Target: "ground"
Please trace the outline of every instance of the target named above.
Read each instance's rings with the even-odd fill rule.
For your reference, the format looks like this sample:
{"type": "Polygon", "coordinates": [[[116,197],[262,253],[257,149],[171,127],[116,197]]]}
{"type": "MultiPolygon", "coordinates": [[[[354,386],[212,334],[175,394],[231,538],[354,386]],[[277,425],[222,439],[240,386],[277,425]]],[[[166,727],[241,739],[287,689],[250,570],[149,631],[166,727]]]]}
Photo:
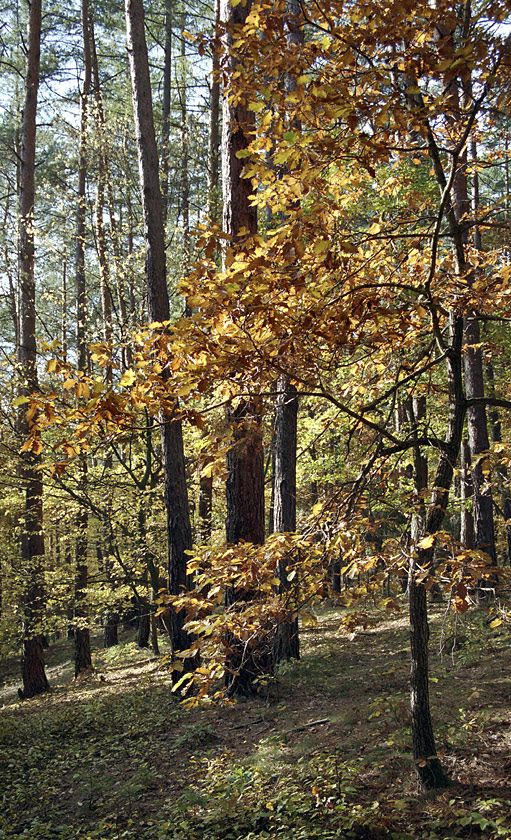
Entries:
{"type": "Polygon", "coordinates": [[[13,662],[4,663],[0,676],[0,838],[85,840],[117,838],[163,840],[282,840],[350,838],[361,840],[448,840],[456,837],[511,838],[511,634],[504,625],[492,628],[483,609],[458,622],[454,651],[452,622],[439,607],[432,616],[431,652],[432,708],[439,755],[454,783],[435,795],[419,791],[411,758],[408,703],[409,652],[406,616],[374,617],[376,623],[351,638],[338,631],[342,611],[324,606],[315,627],[302,628],[302,660],[281,667],[260,698],[230,706],[185,710],[171,690],[167,666],[148,651],[139,651],[125,631],[117,648],[94,651],[94,673],[79,681],[72,680],[72,643],[59,641],[46,652],[52,692],[29,701],[19,702],[13,662]]]}

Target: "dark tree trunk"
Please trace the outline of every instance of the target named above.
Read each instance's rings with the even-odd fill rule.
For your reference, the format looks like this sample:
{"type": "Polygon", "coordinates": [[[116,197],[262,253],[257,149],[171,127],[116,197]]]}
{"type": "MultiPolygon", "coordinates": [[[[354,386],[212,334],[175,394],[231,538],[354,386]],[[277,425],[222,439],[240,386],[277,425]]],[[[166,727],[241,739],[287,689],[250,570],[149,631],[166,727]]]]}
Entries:
{"type": "MultiPolygon", "coordinates": [[[[511,498],[508,487],[508,470],[506,464],[498,464],[496,470],[500,491],[501,503],[505,529],[507,546],[508,564],[511,565],[511,498]]],[[[494,444],[502,442],[502,429],[498,410],[495,407],[489,410],[489,419],[491,439],[494,444]]],[[[493,364],[490,358],[486,364],[486,378],[488,385],[488,389],[490,396],[495,397],[495,385],[493,364]]]]}
{"type": "Polygon", "coordinates": [[[138,626],[137,631],[137,646],[142,649],[149,647],[151,624],[150,604],[146,598],[141,598],[139,606],[138,626]]]}
{"type": "MultiPolygon", "coordinates": [[[[418,565],[422,568],[433,565],[434,539],[430,548],[420,548],[412,554],[409,577],[409,599],[411,658],[411,705],[413,754],[419,779],[424,787],[428,789],[443,787],[449,783],[437,756],[429,703],[428,672],[428,645],[429,633],[427,609],[426,589],[423,583],[417,580],[418,565]]],[[[463,323],[460,317],[451,314],[451,342],[447,359],[449,398],[449,420],[444,446],[441,451],[434,481],[431,502],[426,520],[425,535],[433,538],[439,529],[446,512],[454,468],[457,461],[461,442],[464,418],[464,397],[462,385],[462,355],[463,323]]]]}
{"type": "MultiPolygon", "coordinates": [[[[220,92],[219,71],[219,46],[217,42],[219,35],[219,21],[220,7],[219,0],[215,0],[214,9],[214,42],[212,48],[212,77],[209,100],[208,166],[208,211],[210,220],[214,223],[218,223],[220,210],[219,191],[219,142],[220,138],[219,127],[220,92]]],[[[211,474],[202,475],[204,470],[214,459],[203,451],[200,458],[201,472],[199,483],[199,521],[200,541],[204,544],[210,542],[212,527],[213,491],[213,478],[211,474]]]]}
{"type": "MultiPolygon", "coordinates": [[[[296,389],[284,375],[278,382],[279,395],[276,404],[273,488],[273,533],[296,532],[296,466],[298,401],[296,389]]],[[[274,651],[275,662],[292,659],[299,659],[298,618],[296,614],[293,618],[281,622],[277,629],[274,651]]],[[[277,569],[281,593],[291,594],[291,584],[288,580],[287,562],[281,561],[277,569]]]]}
{"type": "MultiPolygon", "coordinates": [[[[88,0],[82,0],[81,9],[82,33],[84,60],[84,79],[81,97],[81,118],[79,148],[78,182],[75,255],[75,272],[77,315],[76,335],[78,354],[78,369],[85,373],[87,369],[86,334],[86,323],[87,303],[85,270],[86,200],[87,137],[89,98],[92,72],[90,38],[90,29],[88,0]]],[[[76,600],[75,615],[79,620],[74,632],[75,646],[75,676],[92,669],[92,662],[89,629],[83,625],[87,614],[83,604],[84,592],[88,577],[87,550],[88,512],[84,506],[79,513],[76,520],[77,531],[76,548],[76,577],[75,594],[76,600]]],[[[87,481],[87,456],[83,456],[80,468],[81,491],[85,492],[87,481]]]]}
{"type": "MultiPolygon", "coordinates": [[[[158,159],[155,136],[148,59],[144,25],[144,13],[142,0],[125,0],[128,49],[132,84],[132,90],[144,227],[148,315],[151,322],[164,322],[169,320],[169,301],[166,280],[166,269],[162,207],[158,168],[158,159]]],[[[162,415],[160,419],[163,458],[169,561],[169,587],[171,595],[180,595],[187,587],[187,551],[192,548],[192,539],[185,472],[182,426],[179,418],[162,415]]],[[[186,618],[184,610],[177,612],[172,609],[170,613],[171,640],[174,655],[189,649],[193,639],[183,628],[186,618]]],[[[193,669],[197,663],[195,658],[180,659],[185,672],[193,669]]],[[[178,680],[180,675],[176,668],[173,672],[173,679],[178,680]]]]}
{"type": "MultiPolygon", "coordinates": [[[[491,490],[482,470],[486,459],[477,457],[489,451],[489,441],[486,408],[484,404],[470,406],[467,410],[468,432],[472,461],[476,463],[472,470],[474,533],[475,548],[488,554],[492,565],[497,565],[493,515],[493,502],[491,490]]],[[[478,319],[474,313],[465,317],[464,333],[465,337],[465,351],[464,358],[466,399],[484,397],[483,364],[480,328],[478,319]]]]}
{"type": "Polygon", "coordinates": [[[118,636],[119,614],[116,612],[108,612],[106,616],[104,628],[103,645],[105,649],[118,645],[118,636]]]}
{"type": "MultiPolygon", "coordinates": [[[[21,136],[19,274],[20,282],[20,336],[19,359],[22,380],[19,394],[26,397],[37,389],[36,318],[34,257],[34,225],[36,126],[37,101],[39,82],[41,23],[41,0],[32,0],[29,9],[28,40],[23,117],[21,136]]],[[[28,698],[43,692],[49,688],[45,671],[42,640],[42,626],[44,603],[44,585],[43,558],[45,549],[43,531],[43,489],[38,442],[36,437],[36,448],[24,453],[21,471],[25,490],[24,526],[21,541],[21,551],[26,580],[24,597],[22,666],[23,688],[19,695],[28,698]]],[[[21,436],[27,436],[29,429],[25,411],[22,405],[19,425],[21,436]]]]}
{"type": "Polygon", "coordinates": [[[211,540],[212,526],[213,488],[213,478],[211,474],[202,474],[212,463],[213,457],[206,454],[201,454],[200,464],[201,466],[201,473],[199,481],[199,536],[202,544],[206,544],[211,540]]]}
{"type": "Polygon", "coordinates": [[[471,550],[474,548],[474,524],[472,512],[469,505],[472,501],[473,493],[470,446],[467,440],[463,440],[461,447],[461,473],[460,492],[461,500],[461,518],[460,541],[465,548],[471,550]]]}
{"type": "Polygon", "coordinates": [[[211,221],[217,223],[219,215],[219,147],[220,134],[219,129],[220,94],[220,83],[219,79],[220,67],[218,43],[219,32],[220,0],[215,0],[214,11],[214,35],[215,41],[212,54],[212,77],[210,89],[209,104],[208,165],[208,210],[211,221]]]}
{"type": "Polygon", "coordinates": [[[168,212],[169,162],[170,128],[171,96],[172,39],[172,0],[165,0],[165,36],[163,82],[162,117],[160,159],[162,209],[163,225],[165,229],[168,212]]]}
{"type": "Polygon", "coordinates": [[[262,545],[265,539],[264,520],[264,457],[262,439],[261,419],[256,402],[242,401],[236,409],[228,411],[233,445],[227,455],[228,476],[226,486],[227,505],[226,534],[227,542],[234,544],[244,541],[262,545]]]}
{"type": "MultiPolygon", "coordinates": [[[[228,412],[233,444],[227,455],[228,476],[226,485],[227,507],[226,532],[227,542],[234,544],[244,541],[262,546],[265,536],[264,499],[264,459],[261,422],[258,406],[253,402],[242,401],[237,408],[228,412]]],[[[271,670],[271,656],[266,639],[255,638],[249,646],[239,639],[231,636],[227,639],[228,649],[226,664],[226,684],[229,694],[240,696],[252,696],[257,693],[256,678],[271,670]]],[[[226,607],[233,609],[241,609],[254,597],[250,591],[235,591],[228,589],[226,593],[226,607]]]]}

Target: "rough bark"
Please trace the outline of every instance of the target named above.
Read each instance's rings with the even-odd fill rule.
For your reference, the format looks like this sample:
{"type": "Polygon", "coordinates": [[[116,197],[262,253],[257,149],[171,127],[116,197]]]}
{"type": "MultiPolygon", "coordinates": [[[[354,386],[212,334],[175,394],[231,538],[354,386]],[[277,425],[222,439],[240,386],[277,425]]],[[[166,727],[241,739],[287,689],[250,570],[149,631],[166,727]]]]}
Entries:
{"type": "Polygon", "coordinates": [[[168,191],[170,139],[171,84],[172,50],[172,0],[165,0],[165,36],[163,82],[162,113],[162,119],[160,153],[160,172],[163,224],[165,229],[168,211],[168,191]]]}
{"type": "MultiPolygon", "coordinates": [[[[153,322],[166,322],[169,318],[169,301],[167,288],[162,203],[160,188],[147,50],[144,27],[144,12],[141,0],[127,0],[125,5],[128,49],[132,86],[132,91],[144,228],[148,318],[153,322]]],[[[180,595],[187,587],[187,551],[193,547],[189,512],[181,420],[175,417],[163,414],[160,418],[164,476],[164,493],[166,509],[169,563],[169,590],[171,595],[180,595]]],[[[170,619],[172,648],[174,655],[189,649],[192,639],[183,628],[186,618],[184,611],[171,610],[170,619]]],[[[192,670],[197,662],[192,658],[185,658],[182,662],[185,671],[192,670]]],[[[174,669],[173,678],[178,679],[180,674],[174,669]]]]}
{"type": "MultiPolygon", "coordinates": [[[[92,73],[89,15],[88,0],[82,0],[81,9],[82,33],[84,64],[84,78],[80,101],[81,110],[78,173],[78,184],[75,253],[75,278],[77,311],[76,334],[78,357],[78,369],[85,373],[87,369],[86,334],[86,317],[87,307],[85,263],[86,211],[87,137],[89,101],[92,73]]],[[[77,536],[76,543],[75,616],[79,620],[74,632],[75,646],[74,656],[75,676],[92,669],[92,662],[89,629],[85,626],[86,612],[84,605],[84,592],[88,577],[87,552],[88,510],[83,506],[76,517],[77,536]]],[[[87,481],[87,462],[84,456],[80,466],[80,475],[81,492],[85,492],[87,481]]]]}
{"type": "Polygon", "coordinates": [[[261,422],[258,405],[254,402],[242,401],[236,408],[229,411],[229,419],[231,426],[232,445],[227,456],[228,477],[226,485],[227,507],[226,532],[227,542],[234,544],[244,541],[262,545],[265,538],[264,501],[264,459],[261,422]]]}
{"type": "MultiPolygon", "coordinates": [[[[25,84],[25,94],[21,134],[19,271],[20,293],[20,336],[19,359],[21,376],[20,395],[27,396],[37,389],[36,322],[34,255],[34,224],[36,131],[36,119],[40,64],[41,0],[32,0],[29,8],[28,39],[25,84]]],[[[34,450],[23,453],[21,471],[25,492],[24,526],[21,541],[21,554],[26,577],[26,586],[24,594],[22,671],[23,683],[22,697],[29,698],[49,689],[44,663],[42,636],[42,624],[44,601],[43,557],[45,552],[43,529],[43,490],[39,454],[34,450]]],[[[23,406],[20,413],[19,427],[22,437],[27,435],[29,426],[23,406]]]]}
{"type": "MultiPolygon", "coordinates": [[[[426,591],[425,585],[417,580],[417,572],[433,564],[434,543],[429,549],[420,548],[412,554],[409,576],[409,599],[411,662],[411,722],[413,754],[419,779],[423,786],[428,789],[443,787],[448,784],[448,779],[437,756],[430,709],[428,673],[428,645],[429,633],[426,591]]],[[[433,491],[424,531],[425,535],[434,536],[440,527],[446,512],[454,469],[458,457],[462,436],[465,408],[462,380],[462,350],[463,320],[458,316],[451,314],[451,339],[447,359],[449,402],[449,419],[444,445],[441,450],[437,469],[433,484],[433,491]]]]}
{"type": "MultiPolygon", "coordinates": [[[[264,459],[261,422],[259,407],[253,402],[243,401],[234,409],[229,410],[228,417],[231,426],[232,446],[227,455],[228,478],[226,484],[227,509],[226,528],[226,541],[235,544],[244,541],[262,545],[265,537],[264,496],[264,459]]],[[[252,696],[257,693],[256,679],[271,670],[272,664],[267,638],[262,635],[251,640],[250,645],[231,635],[227,639],[226,684],[229,695],[252,696]]],[[[241,609],[253,598],[253,593],[247,590],[235,591],[229,588],[226,592],[226,607],[233,609],[241,609]]]]}
{"type": "MultiPolygon", "coordinates": [[[[296,464],[298,399],[296,389],[284,375],[279,379],[278,388],[280,392],[276,404],[274,458],[273,489],[273,533],[296,532],[296,464]]],[[[274,661],[279,661],[299,658],[298,616],[282,621],[277,629],[274,651],[274,661]]],[[[277,573],[280,580],[281,593],[289,593],[291,585],[287,577],[287,562],[281,561],[278,566],[277,573]]]]}
{"type": "Polygon", "coordinates": [[[209,123],[208,146],[208,210],[210,219],[214,222],[218,222],[219,210],[219,142],[220,138],[219,127],[220,95],[220,82],[219,78],[220,66],[218,43],[220,8],[220,0],[215,0],[214,11],[214,37],[212,59],[212,71],[209,98],[209,123]]]}
{"type": "MultiPolygon", "coordinates": [[[[496,472],[500,491],[502,514],[503,515],[507,546],[508,564],[511,565],[511,498],[508,487],[508,470],[506,464],[497,464],[496,472]]],[[[490,431],[491,439],[493,444],[502,442],[502,429],[498,409],[494,407],[489,410],[488,416],[490,427],[490,431]]],[[[491,359],[488,359],[485,368],[489,395],[495,397],[495,385],[493,365],[491,359]]]]}
{"type": "Polygon", "coordinates": [[[472,500],[473,494],[470,447],[467,439],[462,441],[461,450],[461,480],[460,484],[461,508],[461,517],[460,540],[461,544],[467,549],[472,550],[474,547],[474,524],[472,511],[469,506],[472,500]]]}

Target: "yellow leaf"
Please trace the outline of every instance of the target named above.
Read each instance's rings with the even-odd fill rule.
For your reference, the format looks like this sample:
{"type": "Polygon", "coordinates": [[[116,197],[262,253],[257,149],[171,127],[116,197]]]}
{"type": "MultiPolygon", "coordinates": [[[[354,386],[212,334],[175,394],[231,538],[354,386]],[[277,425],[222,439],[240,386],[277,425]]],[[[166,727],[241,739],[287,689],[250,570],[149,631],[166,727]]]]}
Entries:
{"type": "Polygon", "coordinates": [[[72,388],[77,384],[77,380],[70,378],[66,380],[65,380],[63,384],[63,388],[68,390],[72,388]]]}
{"type": "Polygon", "coordinates": [[[130,370],[125,371],[122,376],[120,382],[120,387],[129,387],[134,383],[136,379],[136,375],[133,370],[129,369],[130,370]]]}
{"type": "Polygon", "coordinates": [[[428,535],[421,540],[420,540],[418,544],[417,545],[418,548],[427,550],[433,546],[435,541],[435,537],[432,535],[428,535]]]}
{"type": "Polygon", "coordinates": [[[57,364],[57,360],[55,359],[50,359],[47,365],[47,370],[48,372],[52,372],[56,370],[57,364]]]}
{"type": "Polygon", "coordinates": [[[18,407],[25,404],[29,402],[29,398],[25,396],[21,396],[17,398],[12,403],[13,407],[18,407]]]}
{"type": "Polygon", "coordinates": [[[323,253],[328,249],[330,244],[329,240],[323,240],[325,239],[317,241],[314,245],[314,253],[318,255],[323,253]]]}

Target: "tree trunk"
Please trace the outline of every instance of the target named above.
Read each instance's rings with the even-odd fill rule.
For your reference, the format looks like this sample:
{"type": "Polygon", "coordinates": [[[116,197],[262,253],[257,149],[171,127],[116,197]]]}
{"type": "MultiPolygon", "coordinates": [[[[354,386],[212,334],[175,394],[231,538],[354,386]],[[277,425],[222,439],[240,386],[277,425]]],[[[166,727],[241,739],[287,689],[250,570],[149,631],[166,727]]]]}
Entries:
{"type": "MultiPolygon", "coordinates": [[[[78,355],[78,368],[82,373],[87,373],[86,334],[86,318],[87,306],[85,264],[87,142],[87,132],[89,99],[92,71],[90,41],[90,28],[88,0],[82,0],[81,9],[83,49],[84,55],[84,80],[80,103],[81,107],[81,116],[79,150],[77,212],[75,254],[75,274],[77,309],[76,335],[78,355]]],[[[92,664],[89,629],[83,625],[87,615],[83,605],[84,593],[88,577],[87,552],[88,510],[83,506],[76,519],[77,534],[76,547],[75,616],[80,620],[75,628],[75,676],[92,669],[92,664]]],[[[83,455],[80,466],[80,474],[81,494],[85,492],[87,481],[87,458],[83,455]]]]}
{"type": "MultiPolygon", "coordinates": [[[[511,566],[511,498],[508,487],[508,467],[504,464],[498,464],[496,470],[500,493],[507,547],[508,563],[511,566]]],[[[498,409],[494,407],[489,410],[489,419],[491,439],[494,444],[502,442],[502,429],[498,409]]],[[[490,358],[486,363],[486,378],[490,396],[495,397],[495,385],[493,364],[490,358]]]]}
{"type": "MultiPolygon", "coordinates": [[[[37,389],[36,315],[34,257],[34,227],[36,120],[40,64],[41,0],[33,0],[29,6],[28,45],[25,84],[25,96],[21,137],[19,273],[20,281],[20,337],[19,360],[22,381],[19,396],[28,396],[37,389]]],[[[42,626],[44,603],[44,582],[43,559],[45,551],[43,529],[43,487],[40,466],[40,441],[35,437],[35,448],[23,453],[22,476],[25,489],[24,527],[21,539],[21,551],[26,580],[24,597],[22,670],[23,686],[20,696],[28,698],[43,692],[49,688],[45,671],[42,640],[42,626]]],[[[28,434],[29,428],[24,407],[21,407],[19,428],[23,438],[28,434]]]]}
{"type": "MultiPolygon", "coordinates": [[[[187,101],[186,66],[186,41],[184,33],[186,28],[186,14],[183,6],[181,33],[181,70],[178,91],[180,103],[181,119],[181,179],[180,211],[182,227],[183,245],[183,274],[189,269],[190,255],[190,201],[189,168],[189,134],[187,101]]],[[[187,303],[184,311],[186,315],[191,315],[191,309],[187,303]]]]}
{"type": "MultiPolygon", "coordinates": [[[[296,532],[296,468],[298,400],[296,389],[284,375],[278,382],[279,394],[276,405],[273,486],[273,533],[296,532]]],[[[274,659],[277,663],[282,660],[299,659],[298,617],[296,616],[288,620],[281,621],[277,629],[274,652],[274,659]]],[[[292,586],[288,580],[287,564],[283,561],[278,564],[277,574],[280,580],[280,592],[288,594],[292,586]]]]}
{"type": "MultiPolygon", "coordinates": [[[[208,162],[208,212],[211,223],[217,224],[219,220],[219,122],[220,88],[219,76],[220,68],[220,59],[217,40],[219,36],[219,23],[220,5],[219,0],[215,0],[214,11],[214,38],[212,58],[212,79],[210,88],[209,105],[208,162]]],[[[212,462],[213,458],[205,452],[201,452],[200,464],[201,468],[201,473],[199,481],[199,519],[200,541],[207,544],[211,538],[212,526],[213,492],[213,478],[211,474],[202,475],[206,467],[212,462]]]]}
{"type": "Polygon", "coordinates": [[[265,538],[264,501],[264,459],[261,422],[259,407],[256,402],[241,401],[238,407],[229,411],[229,417],[233,444],[227,455],[228,476],[226,486],[227,505],[226,538],[228,543],[235,544],[244,541],[262,545],[265,538]]]}
{"type": "Polygon", "coordinates": [[[461,508],[461,518],[460,541],[465,548],[471,550],[474,548],[474,524],[472,512],[470,506],[473,496],[473,491],[471,465],[471,455],[468,440],[463,440],[461,447],[461,480],[460,484],[461,508]]]}
{"type": "MultiPolygon", "coordinates": [[[[169,301],[166,280],[166,269],[162,207],[154,126],[147,50],[144,27],[144,13],[142,0],[126,0],[125,6],[129,60],[130,65],[144,227],[148,315],[151,322],[164,322],[169,320],[169,301]]],[[[160,419],[165,487],[164,491],[166,508],[169,561],[169,587],[171,595],[180,595],[187,587],[187,551],[192,548],[192,539],[185,472],[182,426],[180,419],[162,415],[160,419]]],[[[189,649],[193,639],[183,628],[186,618],[183,610],[177,612],[172,609],[170,614],[171,638],[174,657],[181,652],[189,649]]],[[[196,659],[187,657],[181,660],[184,671],[191,671],[196,665],[196,659]]],[[[180,676],[176,668],[173,672],[173,679],[177,680],[180,676]]]]}
{"type": "Polygon", "coordinates": [[[420,548],[412,553],[409,576],[409,600],[411,659],[411,705],[413,754],[419,779],[423,786],[428,789],[443,787],[449,783],[437,756],[429,703],[428,670],[428,645],[429,633],[427,609],[426,589],[423,583],[417,580],[418,571],[432,565],[434,549],[434,536],[440,527],[446,512],[454,468],[458,457],[461,442],[464,418],[464,397],[462,385],[462,350],[463,320],[451,313],[451,341],[447,361],[449,400],[449,420],[444,446],[441,450],[433,487],[431,502],[426,520],[425,535],[433,538],[430,548],[420,548]]]}
{"type": "MultiPolygon", "coordinates": [[[[467,414],[469,440],[472,462],[476,461],[472,471],[473,495],[474,537],[475,548],[488,554],[492,565],[497,565],[493,515],[493,502],[491,490],[484,474],[484,466],[489,464],[489,460],[477,457],[489,451],[489,442],[486,406],[481,404],[468,407],[467,414]]],[[[465,317],[464,327],[465,345],[464,363],[465,373],[465,386],[467,399],[484,397],[483,362],[479,321],[474,312],[465,317]]]]}
{"type": "Polygon", "coordinates": [[[220,59],[217,41],[219,36],[220,0],[215,0],[214,9],[214,41],[212,49],[212,76],[209,99],[209,124],[208,147],[208,211],[211,222],[217,223],[219,215],[219,120],[220,96],[220,59]]]}
{"type": "Polygon", "coordinates": [[[168,212],[168,191],[170,139],[171,84],[172,52],[172,0],[165,0],[165,36],[163,82],[162,115],[160,158],[160,175],[163,225],[165,231],[168,212]]]}

